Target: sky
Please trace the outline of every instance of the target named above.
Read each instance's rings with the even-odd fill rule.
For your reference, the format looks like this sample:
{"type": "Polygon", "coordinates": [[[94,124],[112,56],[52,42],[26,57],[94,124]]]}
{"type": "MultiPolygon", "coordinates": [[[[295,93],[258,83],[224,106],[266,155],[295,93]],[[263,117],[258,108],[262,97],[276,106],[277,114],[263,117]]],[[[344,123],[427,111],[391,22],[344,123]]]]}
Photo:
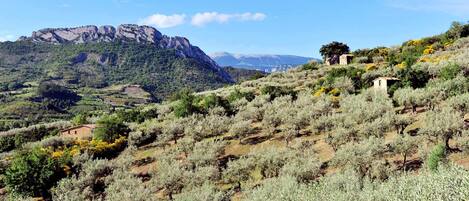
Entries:
{"type": "Polygon", "coordinates": [[[162,33],[171,36],[184,36],[207,53],[222,51],[247,54],[283,54],[313,57],[320,57],[318,50],[322,45],[332,41],[340,41],[348,44],[352,50],[363,48],[398,45],[407,40],[438,34],[447,30],[453,21],[467,22],[469,18],[469,0],[317,0],[160,0],[0,0],[0,41],[15,40],[20,36],[30,36],[32,31],[44,28],[71,27],[86,25],[96,25],[143,24],[156,27],[162,33]]]}

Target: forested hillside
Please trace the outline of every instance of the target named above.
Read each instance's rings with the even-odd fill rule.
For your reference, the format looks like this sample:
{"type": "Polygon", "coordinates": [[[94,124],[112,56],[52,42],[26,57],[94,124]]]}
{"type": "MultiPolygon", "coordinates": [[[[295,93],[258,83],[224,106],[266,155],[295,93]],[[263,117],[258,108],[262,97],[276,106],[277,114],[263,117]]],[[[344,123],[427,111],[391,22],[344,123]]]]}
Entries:
{"type": "Polygon", "coordinates": [[[100,27],[90,26],[66,29],[44,29],[33,33],[31,37],[23,37],[15,42],[0,42],[0,116],[0,131],[63,119],[69,119],[79,113],[102,111],[106,112],[115,107],[132,107],[143,103],[154,102],[160,102],[179,90],[186,88],[196,91],[200,91],[222,87],[234,83],[233,79],[217,65],[197,47],[191,45],[187,39],[180,37],[166,37],[152,27],[132,25],[122,25],[117,28],[106,26],[100,27]],[[53,97],[45,97],[40,92],[41,86],[52,86],[57,89],[64,88],[53,97]],[[135,88],[139,93],[128,93],[130,88],[135,88]],[[68,97],[70,93],[74,94],[72,100],[68,97]]]}
{"type": "Polygon", "coordinates": [[[397,47],[382,47],[354,51],[355,59],[348,65],[328,65],[312,62],[286,72],[270,74],[264,77],[213,90],[196,93],[188,89],[179,91],[162,103],[142,105],[138,107],[76,116],[72,122],[62,122],[12,130],[1,134],[0,143],[3,148],[1,174],[4,198],[14,200],[28,200],[32,197],[59,200],[260,200],[465,200],[469,199],[469,46],[469,25],[455,24],[446,32],[437,36],[407,41],[397,47]],[[97,124],[93,134],[84,140],[57,135],[58,130],[71,125],[91,124],[97,124]],[[373,89],[373,80],[382,77],[399,80],[386,91],[373,89]]]}

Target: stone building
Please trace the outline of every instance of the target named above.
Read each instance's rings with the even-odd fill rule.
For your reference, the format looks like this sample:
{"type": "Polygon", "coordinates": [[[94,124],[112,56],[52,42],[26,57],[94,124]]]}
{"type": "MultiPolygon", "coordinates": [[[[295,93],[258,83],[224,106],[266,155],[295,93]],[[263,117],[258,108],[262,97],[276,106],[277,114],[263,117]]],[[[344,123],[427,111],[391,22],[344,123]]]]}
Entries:
{"type": "Polygon", "coordinates": [[[347,65],[351,64],[354,57],[352,54],[344,54],[340,55],[333,55],[325,59],[325,64],[328,65],[338,65],[336,64],[343,65],[347,65]]]}
{"type": "Polygon", "coordinates": [[[373,88],[377,91],[379,91],[388,92],[389,88],[390,87],[394,84],[398,82],[399,80],[398,78],[392,77],[378,77],[373,81],[374,85],[373,88]]]}
{"type": "Polygon", "coordinates": [[[352,54],[344,54],[340,56],[339,60],[339,64],[342,65],[347,65],[351,64],[354,57],[352,54]]]}
{"type": "Polygon", "coordinates": [[[84,138],[92,137],[91,136],[96,126],[95,124],[84,124],[86,125],[82,125],[69,128],[62,130],[61,131],[61,135],[67,137],[84,138]]]}

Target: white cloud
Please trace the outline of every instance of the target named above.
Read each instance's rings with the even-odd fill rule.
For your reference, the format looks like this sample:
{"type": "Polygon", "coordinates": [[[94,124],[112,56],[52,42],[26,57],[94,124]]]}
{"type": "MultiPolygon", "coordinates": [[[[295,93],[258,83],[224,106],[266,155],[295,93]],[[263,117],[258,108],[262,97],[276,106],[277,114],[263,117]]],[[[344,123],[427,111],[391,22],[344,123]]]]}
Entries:
{"type": "Polygon", "coordinates": [[[186,15],[184,14],[165,15],[161,14],[155,14],[150,16],[149,16],[139,21],[139,24],[149,25],[154,26],[158,28],[168,28],[178,26],[184,24],[185,22],[186,15]]]}
{"type": "Polygon", "coordinates": [[[9,41],[13,41],[15,40],[15,36],[13,35],[0,35],[0,42],[9,41]]]}
{"type": "Polygon", "coordinates": [[[394,7],[404,9],[418,11],[433,11],[444,12],[454,14],[461,14],[466,15],[469,11],[469,0],[388,0],[389,4],[394,7]]]}
{"type": "Polygon", "coordinates": [[[230,14],[214,12],[206,12],[202,13],[197,13],[192,17],[191,24],[195,26],[203,26],[210,23],[226,23],[232,20],[243,21],[260,21],[264,20],[267,16],[265,14],[261,13],[242,13],[230,14]]]}

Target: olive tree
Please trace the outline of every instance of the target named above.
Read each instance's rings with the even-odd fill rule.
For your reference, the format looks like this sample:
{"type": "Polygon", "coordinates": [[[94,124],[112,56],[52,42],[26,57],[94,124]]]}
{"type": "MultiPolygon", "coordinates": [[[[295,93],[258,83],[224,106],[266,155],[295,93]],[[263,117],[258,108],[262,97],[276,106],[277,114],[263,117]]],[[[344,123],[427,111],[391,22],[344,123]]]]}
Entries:
{"type": "Polygon", "coordinates": [[[332,161],[332,164],[338,166],[347,166],[355,170],[362,177],[371,176],[371,171],[373,167],[373,163],[380,160],[387,149],[382,139],[372,137],[359,143],[350,143],[342,146],[336,153],[332,161]]]}
{"type": "Polygon", "coordinates": [[[185,171],[181,164],[173,159],[173,160],[164,159],[158,161],[156,169],[152,171],[153,178],[151,183],[158,188],[161,188],[165,190],[167,194],[169,199],[172,200],[173,198],[173,194],[180,192],[183,188],[185,183],[185,179],[184,174],[185,171]]]}
{"type": "Polygon", "coordinates": [[[462,115],[459,111],[456,111],[451,108],[445,107],[440,110],[436,111],[431,111],[427,112],[424,119],[424,123],[423,127],[419,131],[419,133],[427,135],[431,137],[435,137],[441,139],[442,143],[444,143],[446,151],[450,150],[449,140],[455,136],[460,135],[464,126],[462,115]]]}
{"type": "Polygon", "coordinates": [[[237,121],[230,126],[230,133],[234,134],[239,140],[240,144],[241,142],[241,140],[246,137],[254,131],[254,130],[251,126],[252,122],[251,120],[243,121],[244,120],[240,120],[238,121],[237,121]]]}
{"type": "Polygon", "coordinates": [[[255,166],[255,161],[251,158],[243,157],[239,159],[227,162],[227,169],[223,172],[223,175],[225,182],[234,183],[236,184],[236,189],[241,190],[242,188],[241,183],[250,179],[250,175],[253,170],[255,166]]]}
{"type": "Polygon", "coordinates": [[[399,135],[392,144],[393,149],[394,153],[400,154],[403,158],[403,162],[402,166],[404,170],[405,171],[406,171],[406,167],[407,157],[417,152],[419,140],[417,138],[407,135],[401,136],[403,135],[399,135]]]}

